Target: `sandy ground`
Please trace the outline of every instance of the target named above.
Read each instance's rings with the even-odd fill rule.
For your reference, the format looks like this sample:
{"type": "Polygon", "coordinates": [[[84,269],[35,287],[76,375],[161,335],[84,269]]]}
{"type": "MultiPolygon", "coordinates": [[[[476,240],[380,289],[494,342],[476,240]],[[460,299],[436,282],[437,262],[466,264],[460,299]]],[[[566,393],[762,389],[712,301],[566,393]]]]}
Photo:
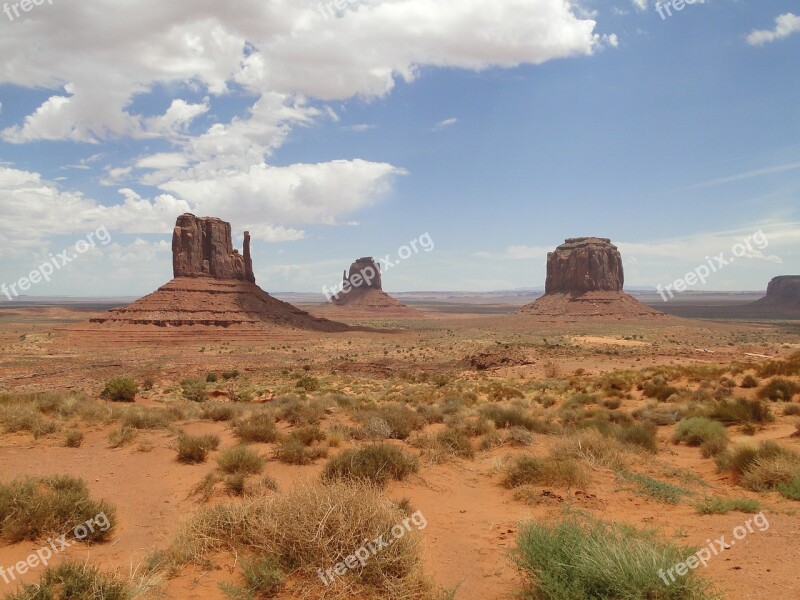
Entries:
{"type": "MultiPolygon", "coordinates": [[[[168,334],[160,331],[90,335],[64,329],[69,322],[85,319],[87,314],[58,309],[0,312],[0,392],[70,391],[96,397],[105,380],[121,373],[156,379],[156,388],[137,399],[145,405],[159,405],[183,377],[234,368],[259,384],[253,401],[268,402],[284,387],[284,372],[306,364],[315,376],[338,383],[342,391],[373,381],[403,389],[407,373],[443,374],[466,380],[531,381],[556,374],[565,378],[580,369],[587,374],[660,365],[711,365],[743,361],[747,353],[781,357],[800,344],[797,328],[783,324],[694,321],[670,318],[657,322],[542,323],[521,315],[496,316],[437,314],[431,318],[359,320],[355,323],[386,328],[386,333],[353,332],[341,334],[214,331],[168,334]],[[526,355],[525,363],[476,373],[465,360],[478,351],[514,343],[526,355]]],[[[691,504],[665,505],[636,495],[609,470],[593,469],[593,483],[585,490],[549,490],[552,499],[535,506],[525,505],[500,485],[502,464],[520,450],[504,447],[478,454],[474,461],[457,460],[437,465],[424,464],[418,476],[390,486],[386,495],[397,500],[405,497],[426,516],[428,526],[423,533],[425,570],[439,586],[458,587],[457,599],[517,597],[523,581],[510,556],[521,521],[556,519],[566,508],[586,510],[605,519],[651,527],[682,543],[699,546],[732,532],[748,515],[698,516],[691,504]]],[[[181,521],[198,508],[189,492],[213,467],[213,463],[191,466],[176,462],[174,436],[166,431],[143,432],[133,445],[111,450],[106,439],[113,426],[90,428],[80,449],[64,449],[56,436],[35,440],[28,434],[0,434],[0,480],[23,475],[71,474],[85,479],[93,495],[116,504],[120,524],[109,544],[71,547],[63,556],[84,558],[124,573],[135,570],[152,549],[166,547],[181,521]]],[[[730,599],[800,598],[797,504],[771,494],[760,497],[735,486],[695,449],[671,444],[669,427],[659,430],[660,451],[651,464],[638,465],[657,474],[676,469],[699,476],[704,490],[722,496],[759,498],[766,508],[770,529],[750,534],[711,561],[706,571],[730,599]]],[[[219,569],[209,573],[189,571],[164,585],[168,598],[223,598],[216,583],[233,579],[233,557],[224,557],[219,569]]],[[[284,489],[317,477],[323,465],[289,466],[270,458],[265,471],[284,489]]],[[[773,439],[800,450],[792,420],[780,419],[746,440],[773,439]]],[[[224,446],[235,443],[228,424],[187,421],[176,426],[191,433],[219,433],[224,446]]],[[[13,565],[40,546],[35,542],[0,546],[0,565],[13,565]]],[[[537,434],[530,452],[545,455],[552,440],[537,434]]],[[[629,411],[644,403],[637,399],[624,405],[629,411]]],[[[269,445],[257,444],[265,456],[272,455],[269,445]]],[[[22,579],[34,582],[36,572],[22,579]]]]}

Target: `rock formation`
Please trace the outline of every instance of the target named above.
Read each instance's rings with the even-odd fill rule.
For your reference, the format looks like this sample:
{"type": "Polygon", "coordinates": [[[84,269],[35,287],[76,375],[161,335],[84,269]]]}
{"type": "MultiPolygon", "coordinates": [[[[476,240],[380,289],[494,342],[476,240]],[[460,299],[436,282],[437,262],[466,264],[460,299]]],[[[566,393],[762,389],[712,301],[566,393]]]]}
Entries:
{"type": "Polygon", "coordinates": [[[348,270],[344,271],[342,285],[338,288],[330,291],[331,295],[328,307],[339,313],[354,316],[421,316],[417,311],[403,304],[383,291],[382,286],[382,276],[379,264],[373,257],[364,257],[355,261],[348,270]]]}
{"type": "Polygon", "coordinates": [[[611,243],[610,238],[569,238],[553,252],[548,253],[545,294],[562,293],[577,295],[592,291],[609,291],[618,292],[622,291],[624,282],[623,268],[621,255],[616,246],[611,243]]]}
{"type": "Polygon", "coordinates": [[[568,239],[553,252],[548,253],[545,295],[521,309],[521,313],[550,317],[578,318],[583,317],[635,318],[664,316],[623,292],[624,276],[621,254],[608,238],[587,237],[568,239]]]}
{"type": "Polygon", "coordinates": [[[231,225],[217,218],[200,218],[188,213],[178,217],[173,234],[172,248],[173,252],[173,269],[174,277],[209,277],[222,280],[240,280],[255,283],[250,254],[250,232],[244,232],[244,257],[232,247],[231,225]]]}
{"type": "Polygon", "coordinates": [[[232,246],[230,224],[216,218],[199,218],[189,213],[178,217],[173,234],[173,264],[174,278],[155,292],[121,308],[111,310],[103,316],[90,320],[101,327],[152,326],[161,328],[193,326],[230,327],[259,330],[276,326],[323,331],[344,331],[350,329],[346,325],[319,318],[271,296],[255,284],[250,251],[250,234],[244,233],[244,254],[240,255],[232,246]]]}
{"type": "Polygon", "coordinates": [[[755,303],[756,306],[768,309],[772,308],[777,309],[800,309],[800,276],[779,276],[772,279],[768,285],[766,296],[755,303]]]}

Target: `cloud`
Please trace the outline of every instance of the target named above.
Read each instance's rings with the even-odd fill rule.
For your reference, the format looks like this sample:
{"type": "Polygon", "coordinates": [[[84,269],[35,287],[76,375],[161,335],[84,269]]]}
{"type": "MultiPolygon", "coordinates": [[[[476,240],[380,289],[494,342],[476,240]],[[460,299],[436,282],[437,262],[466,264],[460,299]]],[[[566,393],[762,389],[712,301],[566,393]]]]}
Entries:
{"type": "Polygon", "coordinates": [[[684,190],[698,189],[723,185],[761,176],[770,175],[800,169],[800,162],[796,162],[769,167],[746,172],[730,176],[706,181],[698,183],[683,189],[684,190]]]}
{"type": "Polygon", "coordinates": [[[648,0],[631,0],[632,4],[637,8],[640,10],[644,10],[648,8],[648,0]]]}
{"type": "Polygon", "coordinates": [[[450,127],[458,123],[458,118],[449,118],[444,120],[443,120],[438,123],[434,126],[433,131],[437,131],[445,128],[450,127]]]}
{"type": "Polygon", "coordinates": [[[747,43],[752,46],[759,46],[785,38],[795,33],[800,32],[800,17],[791,13],[786,13],[775,18],[776,27],[772,30],[754,30],[746,36],[747,43]]]}

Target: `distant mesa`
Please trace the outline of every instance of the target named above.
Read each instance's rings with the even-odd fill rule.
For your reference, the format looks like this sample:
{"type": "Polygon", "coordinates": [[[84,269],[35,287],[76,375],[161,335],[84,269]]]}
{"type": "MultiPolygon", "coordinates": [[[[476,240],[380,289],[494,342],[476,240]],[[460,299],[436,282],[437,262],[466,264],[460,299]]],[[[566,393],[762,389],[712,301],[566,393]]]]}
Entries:
{"type": "Polygon", "coordinates": [[[352,263],[349,269],[344,271],[341,286],[331,292],[329,307],[333,309],[342,309],[337,312],[362,313],[366,315],[420,316],[419,312],[403,304],[382,290],[382,276],[379,263],[373,257],[363,257],[352,263]]]}
{"type": "Polygon", "coordinates": [[[754,305],[765,309],[800,309],[800,275],[788,276],[774,277],[768,285],[766,296],[755,302],[754,305]]]}
{"type": "Polygon", "coordinates": [[[596,317],[629,318],[659,317],[664,315],[623,292],[624,274],[621,254],[608,238],[583,237],[568,239],[553,252],[548,253],[545,295],[522,308],[520,313],[552,317],[596,317]]]}
{"type": "Polygon", "coordinates": [[[335,332],[349,330],[347,325],[319,318],[271,296],[256,285],[250,252],[250,235],[245,231],[243,255],[233,248],[230,224],[217,218],[201,218],[185,213],[177,219],[172,241],[174,278],[156,291],[124,307],[112,310],[103,316],[90,321],[105,328],[117,326],[156,326],[162,328],[203,326],[260,329],[278,326],[319,331],[335,332]]]}

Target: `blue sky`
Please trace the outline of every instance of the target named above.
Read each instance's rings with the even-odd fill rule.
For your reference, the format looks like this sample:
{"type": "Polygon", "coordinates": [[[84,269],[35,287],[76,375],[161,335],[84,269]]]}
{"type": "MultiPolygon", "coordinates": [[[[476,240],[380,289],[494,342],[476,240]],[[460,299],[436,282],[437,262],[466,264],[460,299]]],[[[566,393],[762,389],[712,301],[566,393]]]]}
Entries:
{"type": "Polygon", "coordinates": [[[331,18],[317,1],[278,2],[246,0],[224,4],[207,0],[163,6],[155,0],[134,0],[123,9],[110,0],[85,3],[53,0],[11,19],[0,13],[0,280],[10,284],[100,227],[109,232],[111,241],[91,249],[27,292],[33,295],[142,295],[171,278],[170,240],[175,218],[186,210],[231,221],[239,244],[243,229],[253,230],[256,278],[267,291],[318,291],[337,282],[343,269],[357,257],[395,255],[401,246],[427,232],[437,247],[404,260],[383,279],[387,290],[491,290],[543,286],[546,252],[568,237],[591,235],[611,238],[622,249],[628,285],[665,285],[759,231],[769,240],[709,279],[705,290],[763,289],[773,275],[800,273],[800,77],[800,12],[796,2],[713,0],[687,5],[664,20],[648,0],[393,0],[337,1],[342,10],[331,18]]]}

